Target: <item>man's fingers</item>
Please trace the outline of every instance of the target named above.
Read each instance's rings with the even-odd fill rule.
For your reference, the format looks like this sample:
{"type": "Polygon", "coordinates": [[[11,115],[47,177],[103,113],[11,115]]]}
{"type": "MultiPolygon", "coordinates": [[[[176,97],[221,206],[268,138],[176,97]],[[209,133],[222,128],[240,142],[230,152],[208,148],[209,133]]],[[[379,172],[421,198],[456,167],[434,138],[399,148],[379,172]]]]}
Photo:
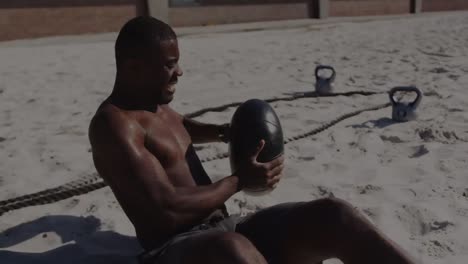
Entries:
{"type": "Polygon", "coordinates": [[[253,154],[252,159],[255,163],[257,160],[257,158],[260,153],[263,149],[265,145],[265,141],[262,139],[259,144],[256,150],[254,156],[253,154]]]}
{"type": "Polygon", "coordinates": [[[267,163],[265,163],[266,168],[270,170],[274,168],[283,164],[284,164],[284,155],[281,155],[281,156],[267,163]]]}
{"type": "Polygon", "coordinates": [[[267,177],[269,178],[273,178],[274,177],[282,172],[284,168],[284,164],[281,164],[277,166],[272,169],[267,173],[267,177]]]}
{"type": "Polygon", "coordinates": [[[275,188],[276,186],[279,182],[282,177],[282,174],[280,174],[276,175],[276,176],[272,178],[267,181],[267,186],[271,188],[275,188]]]}

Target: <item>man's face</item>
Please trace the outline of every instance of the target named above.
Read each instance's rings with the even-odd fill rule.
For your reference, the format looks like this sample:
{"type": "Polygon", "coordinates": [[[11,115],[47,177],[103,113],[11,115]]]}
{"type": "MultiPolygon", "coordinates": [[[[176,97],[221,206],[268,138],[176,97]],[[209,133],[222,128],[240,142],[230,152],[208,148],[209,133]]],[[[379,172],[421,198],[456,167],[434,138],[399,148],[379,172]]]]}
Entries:
{"type": "Polygon", "coordinates": [[[174,95],[176,88],[175,86],[180,76],[182,75],[182,71],[178,63],[179,59],[179,53],[178,44],[176,39],[160,41],[159,46],[154,48],[159,50],[159,52],[155,52],[150,59],[146,69],[145,70],[145,77],[148,87],[151,91],[151,96],[155,96],[158,104],[167,104],[173,100],[174,95]]]}

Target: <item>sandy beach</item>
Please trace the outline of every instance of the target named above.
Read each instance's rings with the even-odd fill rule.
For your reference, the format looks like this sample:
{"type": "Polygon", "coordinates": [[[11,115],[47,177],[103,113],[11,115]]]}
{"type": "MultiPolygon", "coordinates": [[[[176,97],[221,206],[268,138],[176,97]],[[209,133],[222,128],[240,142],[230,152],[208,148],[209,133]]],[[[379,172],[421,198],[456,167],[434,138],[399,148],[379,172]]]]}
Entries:
{"type": "MultiPolygon", "coordinates": [[[[346,22],[302,26],[295,28],[229,33],[206,33],[182,36],[179,40],[183,75],[180,79],[172,107],[181,113],[188,113],[203,108],[256,98],[262,99],[302,92],[314,91],[314,70],[317,64],[332,65],[338,71],[334,86],[335,92],[362,91],[385,92],[396,86],[416,85],[424,94],[416,120],[404,123],[392,122],[390,108],[367,112],[348,119],[318,134],[286,144],[286,174],[277,189],[268,195],[256,197],[238,193],[226,202],[229,212],[245,214],[267,206],[289,201],[305,201],[332,196],[347,200],[368,216],[371,221],[421,263],[446,264],[468,264],[468,12],[457,12],[380,21],[346,22]]],[[[89,122],[99,104],[111,92],[115,76],[114,44],[116,33],[99,36],[81,36],[0,43],[0,201],[54,187],[95,173],[87,133],[89,122]]],[[[48,263],[137,263],[135,256],[141,252],[133,227],[122,211],[110,189],[106,188],[55,203],[16,210],[0,216],[0,264],[48,263]]],[[[281,121],[286,138],[307,132],[347,113],[389,102],[387,94],[377,94],[298,99],[293,101],[271,103],[281,121]]],[[[203,163],[213,182],[230,174],[229,161],[225,159],[203,163]]],[[[236,108],[230,108],[225,111],[208,113],[196,118],[202,122],[228,123],[236,108]]],[[[196,146],[200,158],[227,152],[227,144],[216,143],[196,146]]]]}

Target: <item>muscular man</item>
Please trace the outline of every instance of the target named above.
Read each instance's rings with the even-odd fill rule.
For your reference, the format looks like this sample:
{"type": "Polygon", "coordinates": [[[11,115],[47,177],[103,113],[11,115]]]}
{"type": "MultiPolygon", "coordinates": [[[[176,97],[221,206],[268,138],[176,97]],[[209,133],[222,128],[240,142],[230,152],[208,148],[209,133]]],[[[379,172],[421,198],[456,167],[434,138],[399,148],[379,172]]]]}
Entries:
{"type": "Polygon", "coordinates": [[[115,45],[117,72],[115,85],[111,94],[100,106],[91,123],[89,133],[95,165],[99,173],[110,186],[119,202],[136,229],[137,236],[146,253],[141,259],[146,263],[171,264],[204,264],[217,263],[253,264],[276,263],[289,264],[316,263],[333,257],[341,259],[345,263],[394,264],[413,263],[401,249],[377,230],[349,204],[339,199],[324,199],[313,201],[281,204],[267,208],[246,217],[228,214],[224,206],[225,201],[234,194],[250,184],[249,179],[260,180],[271,188],[280,180],[283,168],[283,156],[268,163],[258,163],[255,158],[262,149],[264,142],[260,142],[257,150],[239,170],[214,183],[207,176],[191,144],[220,141],[221,126],[201,123],[185,118],[167,105],[172,101],[176,90],[175,85],[182,72],[179,66],[179,53],[176,35],[168,25],[152,17],[139,17],[131,20],[121,29],[115,45]]]}

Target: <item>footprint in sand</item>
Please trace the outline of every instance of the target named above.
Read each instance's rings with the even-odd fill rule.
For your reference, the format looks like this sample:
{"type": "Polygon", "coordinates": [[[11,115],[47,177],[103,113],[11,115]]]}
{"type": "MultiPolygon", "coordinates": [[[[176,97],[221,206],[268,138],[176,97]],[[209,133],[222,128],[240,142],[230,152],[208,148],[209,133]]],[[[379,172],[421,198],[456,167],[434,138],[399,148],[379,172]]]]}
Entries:
{"type": "Polygon", "coordinates": [[[467,188],[463,191],[462,195],[463,197],[468,198],[468,188],[467,188]]]}
{"type": "Polygon", "coordinates": [[[368,185],[362,186],[356,186],[356,187],[360,194],[371,194],[377,192],[382,191],[383,188],[382,187],[369,184],[368,185]]]}
{"type": "Polygon", "coordinates": [[[453,249],[450,246],[443,242],[441,242],[437,240],[431,240],[422,244],[425,246],[429,256],[431,256],[439,258],[444,258],[448,255],[453,255],[454,253],[453,249]]]}
{"type": "Polygon", "coordinates": [[[429,228],[427,223],[425,220],[425,213],[423,213],[421,209],[414,206],[403,205],[401,209],[400,208],[395,211],[396,217],[400,222],[411,234],[419,236],[425,235],[429,232],[429,228]]]}
{"type": "Polygon", "coordinates": [[[449,71],[442,67],[439,67],[429,70],[430,73],[434,73],[439,74],[444,73],[448,73],[449,71]]]}
{"type": "Polygon", "coordinates": [[[80,200],[75,198],[73,199],[72,199],[68,202],[65,204],[65,209],[71,209],[75,207],[79,204],[80,200]]]}
{"type": "Polygon", "coordinates": [[[456,214],[459,216],[466,217],[468,218],[468,209],[464,208],[457,208],[456,210],[456,214]]]}
{"type": "Polygon", "coordinates": [[[457,80],[461,77],[459,75],[451,74],[447,76],[449,77],[447,78],[449,78],[455,81],[459,81],[457,80]]]}
{"type": "Polygon", "coordinates": [[[299,156],[298,159],[304,161],[311,161],[315,160],[315,157],[313,156],[299,156]]]}
{"type": "Polygon", "coordinates": [[[428,228],[429,228],[429,232],[441,231],[445,231],[450,227],[456,226],[454,224],[454,223],[447,221],[435,221],[431,223],[428,228]]]}
{"type": "Polygon", "coordinates": [[[114,200],[113,201],[109,201],[107,205],[108,208],[111,209],[116,209],[121,210],[121,208],[118,202],[114,200]]]}
{"type": "Polygon", "coordinates": [[[374,222],[378,222],[379,220],[379,214],[380,208],[364,208],[362,210],[367,217],[372,221],[374,222]]]}
{"type": "Polygon", "coordinates": [[[421,146],[413,147],[413,154],[412,154],[407,157],[412,158],[418,158],[425,155],[429,153],[429,150],[424,146],[426,145],[419,145],[421,146]]]}
{"type": "Polygon", "coordinates": [[[396,136],[389,136],[381,135],[380,137],[383,141],[387,141],[393,143],[404,143],[407,141],[403,141],[400,137],[396,136]]]}
{"type": "Polygon", "coordinates": [[[461,141],[466,141],[465,139],[461,138],[453,131],[446,131],[434,130],[430,128],[423,128],[421,129],[417,129],[416,131],[418,135],[423,141],[428,142],[434,142],[449,143],[453,143],[461,141]]]}
{"type": "Polygon", "coordinates": [[[334,193],[327,187],[323,186],[317,186],[317,190],[320,197],[335,197],[334,193]]]}
{"type": "Polygon", "coordinates": [[[91,204],[86,210],[87,213],[91,214],[95,213],[99,209],[97,205],[93,204],[91,204]]]}

